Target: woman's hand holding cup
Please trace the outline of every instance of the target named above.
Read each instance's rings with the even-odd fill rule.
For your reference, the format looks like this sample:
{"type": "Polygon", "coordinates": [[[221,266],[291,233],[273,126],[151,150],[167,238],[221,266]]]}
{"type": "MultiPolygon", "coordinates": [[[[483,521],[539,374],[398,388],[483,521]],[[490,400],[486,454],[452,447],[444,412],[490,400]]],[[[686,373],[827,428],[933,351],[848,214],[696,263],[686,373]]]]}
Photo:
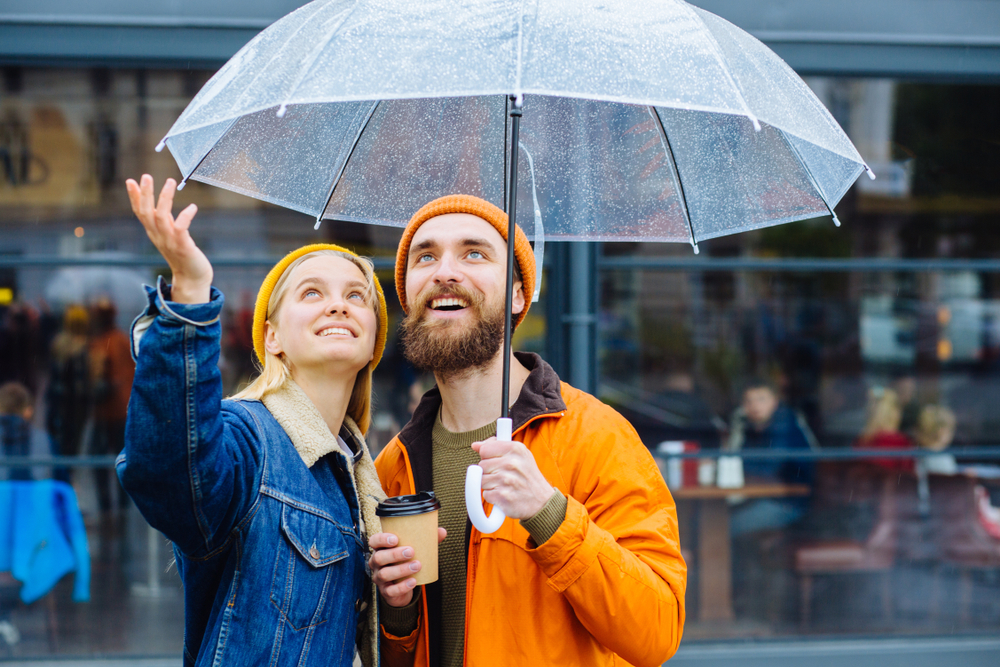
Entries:
{"type": "MultiPolygon", "coordinates": [[[[398,546],[399,542],[397,536],[391,533],[378,533],[370,537],[369,543],[374,552],[368,561],[373,573],[372,577],[382,597],[391,607],[404,607],[412,601],[413,590],[417,584],[416,576],[423,566],[418,560],[414,560],[414,549],[408,546],[398,546]]],[[[446,538],[446,529],[438,527],[438,544],[446,538]]]]}
{"type": "Polygon", "coordinates": [[[175,179],[167,179],[154,204],[153,178],[145,173],[138,184],[133,178],[126,181],[126,186],[133,211],[144,227],[147,234],[170,267],[173,275],[171,300],[180,303],[205,303],[209,301],[211,284],[214,276],[212,266],[207,258],[194,242],[189,233],[189,227],[197,211],[197,205],[191,204],[181,211],[175,219],[172,214],[173,199],[177,188],[175,179]]]}

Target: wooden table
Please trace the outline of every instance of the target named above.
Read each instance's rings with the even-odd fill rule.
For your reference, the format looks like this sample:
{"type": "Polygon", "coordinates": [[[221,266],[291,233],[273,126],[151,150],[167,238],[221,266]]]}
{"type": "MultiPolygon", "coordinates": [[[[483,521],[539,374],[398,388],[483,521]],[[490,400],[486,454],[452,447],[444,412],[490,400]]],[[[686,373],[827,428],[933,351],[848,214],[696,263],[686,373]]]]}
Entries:
{"type": "Polygon", "coordinates": [[[699,590],[699,619],[703,621],[733,621],[732,588],[732,557],[731,553],[729,499],[739,497],[748,499],[763,498],[800,497],[810,494],[810,489],[807,485],[771,483],[750,483],[740,488],[721,488],[713,486],[686,487],[670,490],[679,505],[696,503],[698,511],[697,525],[694,529],[697,533],[697,558],[699,590]]]}

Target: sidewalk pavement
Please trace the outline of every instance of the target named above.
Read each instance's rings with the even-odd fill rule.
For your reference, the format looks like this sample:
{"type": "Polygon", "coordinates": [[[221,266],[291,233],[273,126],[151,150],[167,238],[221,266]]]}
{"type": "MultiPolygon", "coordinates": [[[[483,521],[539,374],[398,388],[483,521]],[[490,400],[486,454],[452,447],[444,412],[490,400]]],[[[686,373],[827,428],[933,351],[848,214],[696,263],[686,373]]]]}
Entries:
{"type": "MultiPolygon", "coordinates": [[[[1000,653],[1000,635],[992,638],[983,636],[932,638],[909,637],[835,640],[793,641],[757,641],[683,645],[666,667],[960,667],[996,667],[1000,653]]],[[[4,661],[6,667],[180,667],[180,658],[124,658],[4,661]]]]}

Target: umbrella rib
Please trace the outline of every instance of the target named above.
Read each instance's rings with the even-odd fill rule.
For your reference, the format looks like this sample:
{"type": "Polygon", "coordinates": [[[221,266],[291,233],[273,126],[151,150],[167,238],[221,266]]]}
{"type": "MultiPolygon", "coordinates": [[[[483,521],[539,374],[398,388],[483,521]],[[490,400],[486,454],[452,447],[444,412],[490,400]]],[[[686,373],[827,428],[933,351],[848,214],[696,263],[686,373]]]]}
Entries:
{"type": "Polygon", "coordinates": [[[376,100],[372,105],[360,126],[352,143],[332,183],[327,196],[323,205],[318,212],[314,229],[318,229],[322,221],[323,216],[333,197],[337,187],[356,148],[359,142],[361,137],[379,105],[380,101],[376,100]]]}
{"type": "Polygon", "coordinates": [[[195,166],[188,174],[183,176],[182,180],[177,188],[178,191],[183,190],[187,182],[196,172],[214,149],[228,133],[240,118],[241,117],[237,117],[232,119],[224,131],[220,134],[218,139],[212,144],[206,152],[199,160],[195,166]]]}
{"type": "Polygon", "coordinates": [[[807,163],[802,157],[798,150],[787,138],[782,130],[775,128],[775,130],[795,157],[805,172],[811,184],[827,208],[833,220],[835,226],[840,227],[841,223],[829,201],[825,192],[819,185],[807,163]]]}
{"type": "Polygon", "coordinates": [[[681,203],[682,212],[689,229],[690,241],[696,255],[699,251],[683,184],[672,148],[662,120],[654,106],[648,107],[650,114],[655,121],[666,153],[667,160],[679,192],[681,203]]]}
{"type": "MultiPolygon", "coordinates": [[[[257,80],[259,78],[270,70],[270,64],[279,58],[283,56],[282,49],[279,48],[270,58],[266,64],[261,68],[245,86],[244,90],[237,99],[231,106],[236,108],[250,92],[257,80]]],[[[309,20],[302,21],[300,25],[296,28],[288,38],[289,42],[299,33],[311,24],[317,15],[326,7],[321,4],[317,4],[315,11],[309,16],[309,20]]],[[[296,87],[301,80],[296,82],[296,87]]],[[[283,111],[279,116],[284,116],[283,111]]],[[[311,63],[315,62],[315,57],[311,63]]]]}
{"type": "Polygon", "coordinates": [[[329,32],[327,37],[321,46],[315,47],[309,59],[308,64],[300,69],[296,80],[291,89],[279,107],[277,114],[279,117],[283,117],[286,109],[291,100],[301,84],[308,75],[310,70],[319,58],[322,53],[337,35],[340,29],[347,21],[357,8],[359,3],[356,1],[349,10],[344,11],[343,15],[339,23],[329,32]]]}
{"type": "Polygon", "coordinates": [[[688,6],[687,10],[698,22],[707,35],[707,42],[711,45],[713,53],[722,71],[736,93],[745,115],[753,124],[755,131],[760,131],[761,127],[758,118],[751,109],[739,84],[733,76],[727,64],[727,60],[713,32],[708,27],[695,10],[688,6]]]}

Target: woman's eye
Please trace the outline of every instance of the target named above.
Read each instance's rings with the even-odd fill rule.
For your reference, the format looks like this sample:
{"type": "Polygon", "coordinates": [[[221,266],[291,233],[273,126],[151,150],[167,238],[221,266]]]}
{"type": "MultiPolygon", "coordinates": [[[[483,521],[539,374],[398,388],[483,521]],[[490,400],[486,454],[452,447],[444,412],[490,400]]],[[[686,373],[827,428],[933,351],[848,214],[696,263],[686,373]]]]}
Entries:
{"type": "Polygon", "coordinates": [[[364,295],[360,292],[352,292],[348,295],[348,299],[357,299],[364,300],[364,295]]]}
{"type": "Polygon", "coordinates": [[[308,296],[314,295],[319,296],[319,294],[318,290],[312,289],[308,289],[303,293],[303,297],[310,297],[308,296]]]}

